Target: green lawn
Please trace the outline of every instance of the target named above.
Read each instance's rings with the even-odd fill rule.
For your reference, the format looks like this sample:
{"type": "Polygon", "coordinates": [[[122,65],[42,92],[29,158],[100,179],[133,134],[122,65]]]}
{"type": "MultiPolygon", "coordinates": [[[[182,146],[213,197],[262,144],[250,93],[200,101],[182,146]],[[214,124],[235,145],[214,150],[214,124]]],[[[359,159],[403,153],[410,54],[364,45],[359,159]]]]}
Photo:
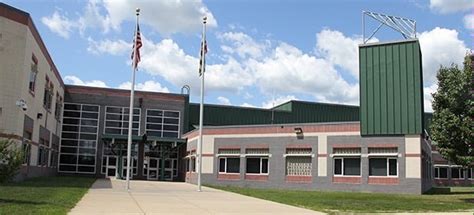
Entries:
{"type": "Polygon", "coordinates": [[[0,184],[0,214],[66,214],[82,197],[95,180],[94,178],[74,177],[41,177],[26,180],[22,182],[0,184]]]}
{"type": "Polygon", "coordinates": [[[362,212],[366,213],[377,212],[434,212],[463,211],[474,211],[474,187],[470,187],[451,190],[449,194],[435,194],[437,191],[431,192],[434,194],[425,195],[410,195],[392,194],[370,193],[329,192],[309,191],[297,191],[266,189],[258,189],[231,187],[227,187],[209,186],[211,187],[250,196],[277,202],[329,213],[346,212],[362,212]]]}

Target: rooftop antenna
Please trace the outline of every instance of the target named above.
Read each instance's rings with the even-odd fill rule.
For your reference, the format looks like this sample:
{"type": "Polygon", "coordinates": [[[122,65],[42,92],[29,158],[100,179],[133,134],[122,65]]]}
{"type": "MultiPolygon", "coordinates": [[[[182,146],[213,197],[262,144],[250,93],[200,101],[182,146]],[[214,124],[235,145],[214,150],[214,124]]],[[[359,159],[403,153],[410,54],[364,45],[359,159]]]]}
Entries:
{"type": "Polygon", "coordinates": [[[184,85],[181,89],[181,94],[185,94],[189,95],[190,93],[190,86],[188,85],[184,85]]]}
{"type": "Polygon", "coordinates": [[[372,12],[368,11],[362,11],[362,22],[363,40],[363,44],[366,44],[379,30],[383,25],[387,26],[400,33],[406,39],[416,39],[416,21],[412,19],[377,13],[372,12]],[[366,23],[365,18],[366,16],[370,17],[379,22],[381,22],[376,29],[372,33],[369,37],[366,38],[366,32],[365,25],[366,23]]]}

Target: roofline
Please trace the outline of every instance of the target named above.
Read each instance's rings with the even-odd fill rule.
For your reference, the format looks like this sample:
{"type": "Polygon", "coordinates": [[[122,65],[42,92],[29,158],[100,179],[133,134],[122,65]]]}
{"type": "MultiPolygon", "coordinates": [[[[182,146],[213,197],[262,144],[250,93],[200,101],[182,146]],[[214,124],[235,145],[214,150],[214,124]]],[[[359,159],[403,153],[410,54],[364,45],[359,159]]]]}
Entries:
{"type": "Polygon", "coordinates": [[[402,43],[406,43],[418,41],[418,39],[416,38],[412,39],[397,40],[393,41],[379,42],[368,43],[364,44],[359,44],[359,47],[377,46],[380,45],[395,44],[402,43]]]}
{"type": "Polygon", "coordinates": [[[61,77],[57,68],[44,42],[29,13],[14,7],[6,4],[0,1],[0,16],[13,21],[24,25],[28,27],[31,32],[41,51],[46,58],[52,69],[62,88],[64,88],[64,82],[61,77]],[[8,13],[9,12],[17,13],[16,14],[8,13]],[[17,17],[21,15],[23,17],[17,17]]]}
{"type": "Polygon", "coordinates": [[[319,102],[306,101],[300,100],[290,100],[290,101],[283,103],[272,108],[273,109],[274,109],[283,105],[285,105],[289,103],[295,102],[296,103],[315,104],[327,105],[332,106],[336,106],[353,107],[357,107],[357,108],[361,107],[356,105],[342,104],[333,103],[319,102]]]}
{"type": "MultiPolygon", "coordinates": [[[[238,125],[233,125],[213,126],[203,126],[203,129],[212,129],[233,128],[248,128],[269,127],[274,127],[295,126],[302,126],[323,125],[335,125],[350,124],[361,123],[358,121],[344,121],[342,122],[328,122],[308,123],[291,123],[283,124],[285,123],[275,124],[258,124],[238,125]]],[[[182,136],[187,136],[190,134],[199,130],[199,128],[196,128],[183,134],[182,136]]]]}
{"type": "MultiPolygon", "coordinates": [[[[207,106],[217,107],[232,108],[249,109],[254,110],[271,111],[271,109],[256,107],[249,107],[233,105],[214,104],[203,104],[207,106]]],[[[199,105],[199,103],[191,103],[189,104],[195,105],[199,105]]]]}
{"type": "MultiPolygon", "coordinates": [[[[70,89],[74,90],[75,89],[81,89],[92,90],[96,92],[106,93],[115,92],[128,93],[131,91],[126,89],[121,89],[106,87],[99,87],[89,86],[77,85],[65,84],[65,90],[67,91],[70,89]]],[[[147,95],[159,95],[175,97],[183,98],[184,99],[189,96],[188,94],[168,93],[159,92],[147,91],[143,91],[135,90],[135,93],[147,95]]]]}

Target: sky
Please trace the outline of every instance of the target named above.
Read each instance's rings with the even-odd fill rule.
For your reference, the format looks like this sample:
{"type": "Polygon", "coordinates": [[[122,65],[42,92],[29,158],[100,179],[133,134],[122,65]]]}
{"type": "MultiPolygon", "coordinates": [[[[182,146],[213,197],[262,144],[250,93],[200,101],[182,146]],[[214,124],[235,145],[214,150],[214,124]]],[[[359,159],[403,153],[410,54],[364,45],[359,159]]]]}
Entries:
{"type": "MultiPolygon", "coordinates": [[[[416,20],[417,37],[420,41],[423,59],[424,97],[425,111],[431,111],[431,94],[437,90],[436,73],[440,66],[461,65],[465,54],[474,48],[474,0],[401,0],[397,1],[381,0],[324,0],[320,1],[304,0],[230,0],[226,1],[210,0],[140,0],[136,1],[118,0],[2,0],[7,4],[30,13],[36,26],[65,82],[69,84],[130,89],[132,40],[136,23],[135,8],[141,8],[139,20],[143,44],[141,51],[141,61],[138,66],[136,89],[150,91],[180,93],[183,85],[191,86],[191,102],[199,102],[200,80],[198,72],[199,64],[199,53],[202,31],[202,17],[208,16],[207,32],[208,53],[206,57],[205,92],[205,103],[268,108],[290,100],[299,100],[359,105],[358,66],[358,46],[362,41],[362,10],[409,18],[416,20]]],[[[370,42],[400,40],[402,35],[384,26],[370,42]]],[[[366,35],[370,34],[378,25],[376,21],[366,18],[366,35]]]]}

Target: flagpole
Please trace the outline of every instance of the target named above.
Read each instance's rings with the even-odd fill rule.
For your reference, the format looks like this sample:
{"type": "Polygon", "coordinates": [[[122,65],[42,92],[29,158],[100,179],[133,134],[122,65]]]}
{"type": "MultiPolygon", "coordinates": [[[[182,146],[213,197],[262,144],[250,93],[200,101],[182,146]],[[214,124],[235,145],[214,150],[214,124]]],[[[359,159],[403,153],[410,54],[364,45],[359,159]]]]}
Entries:
{"type": "MultiPolygon", "coordinates": [[[[130,97],[129,116],[128,131],[127,152],[127,159],[126,180],[126,189],[130,191],[130,176],[131,156],[132,134],[133,120],[134,98],[135,77],[136,67],[136,59],[137,55],[136,50],[134,50],[132,62],[132,75],[131,92],[130,97]]],[[[136,10],[136,25],[135,38],[137,33],[138,29],[139,14],[140,10],[138,7],[136,10]]],[[[134,47],[136,47],[137,43],[136,38],[134,40],[134,47]]]]}
{"type": "Polygon", "coordinates": [[[201,95],[200,102],[200,111],[199,132],[199,137],[197,146],[198,160],[198,182],[197,180],[198,187],[197,191],[201,193],[201,185],[202,163],[202,143],[203,137],[202,139],[203,121],[203,113],[204,107],[203,109],[204,97],[204,86],[205,64],[205,57],[206,35],[205,37],[206,29],[206,25],[207,17],[203,17],[203,30],[202,34],[201,51],[201,56],[202,64],[200,69],[201,75],[201,88],[200,97],[201,95]]]}

